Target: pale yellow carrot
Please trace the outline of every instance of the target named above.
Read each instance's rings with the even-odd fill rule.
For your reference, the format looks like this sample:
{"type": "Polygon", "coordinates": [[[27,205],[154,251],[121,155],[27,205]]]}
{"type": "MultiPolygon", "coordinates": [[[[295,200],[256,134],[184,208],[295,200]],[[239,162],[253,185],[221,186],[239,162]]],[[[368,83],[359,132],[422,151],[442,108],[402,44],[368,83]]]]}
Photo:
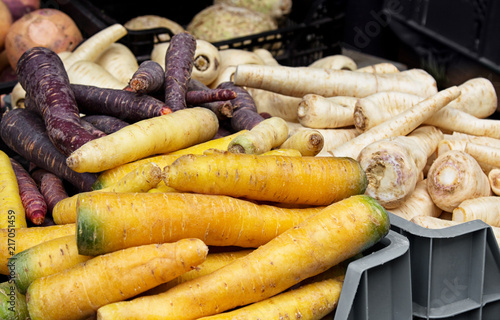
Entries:
{"type": "Polygon", "coordinates": [[[356,103],[358,99],[354,97],[344,97],[340,96],[336,97],[330,97],[326,98],[316,94],[306,94],[300,101],[297,111],[297,118],[302,125],[306,127],[319,129],[332,128],[340,128],[354,125],[354,121],[353,114],[356,103]]]}
{"type": "Polygon", "coordinates": [[[273,149],[264,153],[260,154],[263,156],[268,155],[277,155],[296,156],[302,156],[301,152],[297,149],[293,149],[287,148],[289,149],[281,148],[276,148],[278,149],[273,149]]]}
{"type": "Polygon", "coordinates": [[[324,143],[324,139],[322,135],[318,130],[312,129],[305,129],[297,132],[291,135],[281,144],[280,148],[289,149],[294,149],[299,151],[302,156],[315,156],[323,149],[324,143]]]}
{"type": "Polygon", "coordinates": [[[465,200],[485,196],[491,195],[491,190],[488,178],[476,160],[470,155],[465,152],[456,150],[450,150],[437,157],[431,166],[427,175],[427,183],[428,191],[435,204],[443,210],[451,212],[465,200]]]}
{"type": "Polygon", "coordinates": [[[218,129],[218,120],[215,114],[209,109],[200,107],[194,107],[181,110],[165,115],[139,121],[129,125],[111,134],[88,142],[70,154],[66,161],[67,165],[76,172],[99,172],[113,168],[117,166],[153,155],[175,151],[184,148],[209,140],[214,136],[218,129]]]}
{"type": "Polygon", "coordinates": [[[4,151],[0,150],[0,228],[12,229],[17,228],[23,228],[27,227],[26,215],[19,191],[19,187],[16,176],[9,157],[4,151]]]}
{"type": "Polygon", "coordinates": [[[417,182],[416,187],[406,200],[402,203],[396,208],[390,210],[390,212],[403,218],[409,220],[416,216],[422,215],[435,217],[439,217],[443,211],[438,207],[434,203],[427,190],[426,179],[417,182]]]}
{"type": "Polygon", "coordinates": [[[369,73],[346,70],[336,70],[320,68],[275,66],[247,64],[237,66],[233,78],[234,84],[268,90],[282,94],[299,97],[312,93],[327,97],[336,96],[343,96],[364,97],[379,91],[397,91],[406,92],[426,97],[436,94],[437,90],[435,79],[422,69],[413,69],[395,73],[369,73]]]}
{"type": "Polygon", "coordinates": [[[282,145],[288,137],[289,133],[288,127],[286,121],[279,117],[272,117],[263,120],[252,128],[252,129],[234,138],[229,144],[227,148],[228,152],[252,154],[261,154],[282,145]]]}
{"type": "Polygon", "coordinates": [[[409,109],[387,120],[364,132],[352,139],[338,146],[329,152],[335,156],[347,156],[356,159],[363,148],[372,142],[395,136],[403,136],[408,134],[419,126],[436,112],[444,107],[460,95],[459,90],[455,85],[438,93],[418,103],[409,109]]]}

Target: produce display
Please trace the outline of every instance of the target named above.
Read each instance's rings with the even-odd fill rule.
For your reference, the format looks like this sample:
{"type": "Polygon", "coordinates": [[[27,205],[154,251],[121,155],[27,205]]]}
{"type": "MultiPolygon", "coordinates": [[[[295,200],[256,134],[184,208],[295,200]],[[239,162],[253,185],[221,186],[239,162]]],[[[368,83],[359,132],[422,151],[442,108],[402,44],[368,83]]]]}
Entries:
{"type": "MultiPolygon", "coordinates": [[[[0,261],[0,316],[4,319],[319,319],[335,313],[350,260],[359,259],[390,232],[389,212],[428,228],[445,228],[478,218],[491,226],[500,242],[500,162],[500,122],[489,118],[497,109],[497,97],[492,83],[487,78],[473,78],[460,85],[439,89],[433,76],[421,69],[400,70],[388,62],[359,68],[354,60],[341,54],[323,57],[307,66],[281,66],[267,49],[217,49],[197,18],[208,24],[208,11],[200,13],[186,29],[160,16],[140,16],[124,24],[113,24],[86,39],[74,39],[60,47],[33,43],[9,58],[18,80],[10,95],[11,108],[1,114],[0,137],[10,150],[0,151],[0,261]],[[173,33],[152,48],[150,59],[140,62],[121,40],[129,31],[167,26],[173,33]]],[[[217,0],[212,6],[245,10],[274,22],[289,13],[291,2],[267,0],[256,7],[257,1],[217,0]]],[[[12,26],[44,9],[34,9],[12,21],[12,26]]],[[[271,28],[260,21],[258,27],[271,28]]]]}

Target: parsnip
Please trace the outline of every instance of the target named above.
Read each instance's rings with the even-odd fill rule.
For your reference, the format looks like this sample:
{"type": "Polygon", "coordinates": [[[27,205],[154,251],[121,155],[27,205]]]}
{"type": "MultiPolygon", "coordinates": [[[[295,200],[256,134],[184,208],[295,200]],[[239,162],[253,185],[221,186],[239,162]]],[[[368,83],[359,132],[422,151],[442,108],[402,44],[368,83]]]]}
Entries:
{"type": "Polygon", "coordinates": [[[103,67],[95,62],[90,61],[86,60],[80,60],[75,62],[67,69],[67,73],[71,83],[73,84],[90,85],[104,88],[121,89],[126,88],[127,82],[123,82],[119,80],[112,74],[103,67]]]}
{"type": "Polygon", "coordinates": [[[400,72],[400,71],[394,64],[387,62],[380,62],[382,63],[378,63],[371,65],[367,66],[356,69],[357,72],[379,73],[389,73],[400,72]]]}
{"type": "Polygon", "coordinates": [[[262,59],[265,65],[280,65],[273,55],[268,49],[264,48],[256,48],[252,51],[256,54],[262,59]]]}
{"type": "Polygon", "coordinates": [[[299,105],[302,99],[301,98],[284,95],[273,92],[266,90],[251,88],[247,88],[247,90],[250,94],[254,100],[256,106],[259,113],[266,113],[272,116],[279,117],[287,121],[298,122],[298,118],[297,117],[299,105]]]}
{"type": "Polygon", "coordinates": [[[357,69],[357,65],[355,61],[351,58],[345,55],[339,54],[335,54],[318,59],[311,63],[308,67],[323,68],[338,70],[349,70],[353,71],[357,69]]]}
{"type": "Polygon", "coordinates": [[[492,226],[500,227],[500,197],[492,195],[493,196],[487,196],[470,199],[465,200],[458,205],[452,212],[453,213],[452,220],[454,221],[461,222],[470,221],[478,219],[483,221],[492,226]]]}
{"type": "Polygon", "coordinates": [[[324,98],[326,97],[315,94],[306,94],[301,100],[298,106],[297,113],[297,117],[300,123],[306,127],[318,129],[333,128],[340,128],[354,125],[353,112],[358,99],[354,97],[341,96],[324,98]]]}
{"type": "Polygon", "coordinates": [[[133,75],[137,70],[139,65],[136,57],[134,53],[127,46],[123,44],[118,42],[114,42],[100,55],[97,57],[95,62],[109,72],[122,83],[128,83],[133,75]]]}
{"type": "Polygon", "coordinates": [[[494,168],[488,172],[488,177],[492,191],[495,195],[500,196],[500,168],[494,168]]]}
{"type": "Polygon", "coordinates": [[[427,190],[427,182],[425,179],[418,181],[413,191],[405,201],[401,203],[398,207],[390,210],[390,212],[405,219],[410,220],[415,217],[421,215],[425,216],[438,217],[442,214],[443,210],[435,205],[427,190]]]}

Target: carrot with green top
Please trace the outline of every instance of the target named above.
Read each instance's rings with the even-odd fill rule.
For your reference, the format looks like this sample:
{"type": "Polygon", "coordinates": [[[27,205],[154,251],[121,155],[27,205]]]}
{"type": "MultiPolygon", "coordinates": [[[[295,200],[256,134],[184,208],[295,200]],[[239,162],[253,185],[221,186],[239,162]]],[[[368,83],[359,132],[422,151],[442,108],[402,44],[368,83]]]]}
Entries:
{"type": "Polygon", "coordinates": [[[209,140],[214,136],[218,128],[218,119],[212,111],[198,107],[181,110],[165,115],[139,121],[128,126],[116,132],[89,142],[73,152],[66,160],[66,165],[77,172],[99,172],[113,168],[117,166],[153,155],[175,151],[184,148],[209,140]]]}
{"type": "Polygon", "coordinates": [[[29,315],[26,303],[26,298],[24,294],[20,293],[16,286],[10,281],[6,281],[1,283],[0,284],[0,318],[4,320],[12,320],[29,319],[29,315]]]}
{"type": "Polygon", "coordinates": [[[334,202],[355,194],[364,193],[367,185],[367,178],[359,163],[351,158],[329,157],[259,156],[259,155],[214,151],[200,155],[184,155],[163,169],[163,180],[165,184],[179,191],[226,195],[256,200],[284,203],[316,205],[328,205],[334,202]]]}
{"type": "MultiPolygon", "coordinates": [[[[156,187],[161,180],[162,169],[155,162],[148,162],[130,172],[113,185],[103,189],[97,190],[91,192],[148,192],[151,188],[156,187]]],[[[57,224],[75,223],[77,213],[76,206],[78,197],[78,193],[58,202],[55,206],[53,212],[52,211],[54,222],[57,224]]]]}
{"type": "Polygon", "coordinates": [[[197,238],[203,240],[207,245],[220,246],[256,247],[271,240],[279,234],[299,223],[309,216],[320,211],[322,207],[292,208],[282,208],[271,205],[260,205],[253,202],[226,196],[184,193],[125,193],[91,192],[79,194],[77,205],[77,240],[79,252],[86,255],[96,255],[134,246],[156,243],[172,242],[184,238],[197,238]]]}
{"type": "Polygon", "coordinates": [[[284,291],[305,279],[315,276],[371,247],[388,233],[390,226],[388,214],[374,199],[364,195],[356,195],[330,205],[293,228],[289,229],[245,256],[205,276],[180,284],[164,293],[115,303],[111,303],[98,309],[97,316],[99,320],[124,318],[133,319],[194,319],[218,313],[265,299],[284,291]]]}
{"type": "Polygon", "coordinates": [[[21,197],[19,189],[19,185],[10,158],[5,152],[0,150],[0,203],[1,215],[0,228],[6,228],[10,229],[17,228],[23,228],[27,227],[27,224],[25,210],[21,197]]]}
{"type": "Polygon", "coordinates": [[[9,259],[15,267],[15,276],[10,279],[14,282],[20,293],[25,294],[30,284],[36,279],[56,273],[86,261],[92,258],[91,256],[84,256],[79,254],[77,248],[75,235],[68,235],[43,242],[16,254],[9,259]]]}
{"type": "Polygon", "coordinates": [[[200,154],[209,149],[213,149],[226,150],[228,145],[233,138],[247,131],[246,129],[227,136],[202,142],[189,147],[183,148],[179,150],[156,156],[149,157],[121,165],[111,169],[109,169],[101,173],[93,185],[93,190],[99,190],[111,186],[122,178],[127,174],[143,164],[150,162],[155,162],[162,168],[170,164],[183,154],[200,154]]]}
{"type": "Polygon", "coordinates": [[[41,243],[52,239],[68,235],[74,235],[76,229],[75,224],[68,224],[66,225],[57,225],[40,227],[20,228],[16,228],[12,231],[7,228],[0,229],[0,274],[8,275],[12,273],[13,277],[15,269],[13,265],[9,263],[9,258],[15,254],[41,243]]]}
{"type": "Polygon", "coordinates": [[[96,257],[73,267],[48,276],[37,279],[30,284],[26,296],[29,313],[32,320],[43,319],[84,319],[95,314],[98,308],[110,303],[129,299],[160,284],[168,281],[190,270],[204,261],[208,252],[208,247],[199,239],[182,239],[175,243],[155,244],[131,248],[96,257]],[[54,296],[52,292],[58,292],[61,297],[71,297],[71,301],[66,301],[61,308],[61,301],[54,296]]]}

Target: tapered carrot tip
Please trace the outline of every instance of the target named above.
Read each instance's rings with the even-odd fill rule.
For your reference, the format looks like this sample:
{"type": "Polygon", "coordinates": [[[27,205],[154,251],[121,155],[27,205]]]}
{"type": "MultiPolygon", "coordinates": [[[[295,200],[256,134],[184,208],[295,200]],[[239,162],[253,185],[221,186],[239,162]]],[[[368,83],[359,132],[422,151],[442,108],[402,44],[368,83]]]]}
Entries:
{"type": "Polygon", "coordinates": [[[43,213],[35,213],[31,219],[30,219],[33,224],[38,225],[42,225],[45,220],[45,217],[43,213]]]}
{"type": "Polygon", "coordinates": [[[160,113],[163,115],[166,115],[172,113],[172,109],[168,107],[163,107],[165,108],[162,108],[160,113]]]}

